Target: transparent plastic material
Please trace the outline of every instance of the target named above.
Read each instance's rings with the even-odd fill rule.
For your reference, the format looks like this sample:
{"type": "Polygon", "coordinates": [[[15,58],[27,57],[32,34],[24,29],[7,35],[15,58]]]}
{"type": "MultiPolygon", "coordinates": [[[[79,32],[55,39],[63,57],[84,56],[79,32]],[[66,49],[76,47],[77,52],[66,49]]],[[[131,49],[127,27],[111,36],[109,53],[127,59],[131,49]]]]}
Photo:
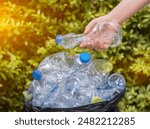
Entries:
{"type": "Polygon", "coordinates": [[[102,101],[102,102],[110,100],[113,98],[115,93],[117,92],[119,93],[125,89],[125,79],[120,73],[110,74],[111,70],[112,72],[112,67],[111,63],[105,60],[99,59],[92,59],[89,53],[86,52],[73,56],[65,52],[59,52],[61,53],[54,54],[45,58],[39,65],[38,70],[42,70],[42,78],[38,80],[34,79],[31,83],[27,91],[24,92],[24,97],[28,100],[31,105],[35,107],[39,107],[43,109],[46,108],[68,108],[77,107],[85,105],[92,103],[96,103],[102,101]]]}
{"type": "Polygon", "coordinates": [[[96,39],[102,42],[106,45],[113,47],[115,47],[119,45],[121,43],[122,39],[122,30],[120,25],[112,22],[103,22],[105,23],[100,23],[96,24],[92,31],[89,31],[91,32],[85,35],[83,34],[68,33],[70,34],[62,35],[57,35],[56,38],[56,44],[63,46],[65,48],[72,48],[78,45],[82,42],[91,42],[91,43],[96,39]]]}
{"type": "Polygon", "coordinates": [[[62,35],[57,35],[56,38],[56,44],[59,45],[63,46],[65,48],[72,48],[80,44],[84,39],[85,38],[83,34],[82,34],[68,33],[70,34],[62,35]]]}
{"type": "Polygon", "coordinates": [[[35,80],[39,80],[43,78],[41,77],[48,76],[46,75],[52,76],[56,78],[58,78],[56,77],[61,75],[61,74],[66,72],[72,64],[73,62],[73,58],[68,53],[64,52],[61,52],[54,54],[50,56],[48,56],[45,58],[44,59],[39,65],[37,69],[33,71],[32,75],[35,80]]]}

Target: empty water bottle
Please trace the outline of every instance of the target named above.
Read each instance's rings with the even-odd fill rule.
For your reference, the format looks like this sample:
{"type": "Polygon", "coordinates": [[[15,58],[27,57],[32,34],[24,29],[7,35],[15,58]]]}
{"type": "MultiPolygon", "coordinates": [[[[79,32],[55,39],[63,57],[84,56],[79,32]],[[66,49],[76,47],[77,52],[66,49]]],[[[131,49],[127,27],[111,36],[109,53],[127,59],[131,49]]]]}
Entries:
{"type": "Polygon", "coordinates": [[[90,67],[88,66],[90,66],[92,62],[90,54],[86,52],[82,52],[81,54],[75,56],[73,65],[71,69],[71,73],[72,79],[73,80],[75,81],[75,85],[77,85],[83,87],[90,87],[89,78],[92,76],[90,75],[89,77],[90,71],[90,67]]]}
{"type": "Polygon", "coordinates": [[[90,71],[89,75],[91,75],[91,77],[90,77],[92,81],[94,86],[99,89],[104,89],[106,87],[105,83],[108,77],[110,72],[112,71],[113,67],[111,63],[103,59],[97,59],[93,60],[93,62],[90,68],[89,67],[90,71]],[[93,73],[95,74],[92,74],[93,73]]]}
{"type": "Polygon", "coordinates": [[[117,73],[113,73],[115,74],[110,75],[108,79],[108,83],[110,87],[116,88],[122,90],[126,89],[125,88],[126,83],[125,85],[125,79],[124,78],[121,74],[117,73]]]}
{"type": "Polygon", "coordinates": [[[80,44],[82,41],[87,42],[93,42],[91,41],[95,39],[95,38],[100,36],[101,34],[101,37],[106,39],[107,40],[113,41],[112,42],[111,46],[118,46],[122,39],[121,33],[121,29],[120,25],[108,22],[104,22],[106,23],[100,23],[96,24],[92,31],[87,35],[81,34],[70,33],[65,35],[57,35],[56,38],[56,44],[63,46],[65,48],[72,48],[80,44]],[[105,33],[102,32],[105,31],[106,28],[107,30],[107,28],[112,30],[112,31],[105,33]]]}
{"type": "Polygon", "coordinates": [[[117,73],[113,73],[115,74],[111,74],[108,78],[106,82],[104,83],[105,87],[106,88],[100,89],[102,88],[98,89],[97,90],[97,91],[103,102],[104,101],[108,101],[112,99],[116,94],[117,93],[121,93],[124,89],[125,91],[125,80],[124,78],[121,74],[117,73]]]}
{"type": "Polygon", "coordinates": [[[74,103],[73,99],[72,98],[72,91],[74,90],[74,86],[71,81],[72,80],[67,80],[70,82],[65,83],[67,84],[59,88],[57,96],[55,96],[56,100],[56,107],[59,108],[64,108],[73,107],[74,103]],[[69,86],[66,86],[67,85],[69,86]]]}
{"type": "Polygon", "coordinates": [[[44,101],[44,96],[42,94],[42,88],[40,86],[36,86],[34,89],[34,91],[32,93],[33,98],[32,101],[32,105],[35,106],[41,107],[41,103],[45,102],[44,101]]]}
{"type": "Polygon", "coordinates": [[[90,54],[86,52],[82,52],[82,53],[75,56],[74,61],[72,68],[73,69],[75,70],[82,69],[86,68],[90,63],[91,62],[91,58],[90,54]]]}
{"type": "Polygon", "coordinates": [[[110,45],[107,47],[117,47],[120,43],[122,40],[122,30],[120,25],[116,23],[112,22],[102,22],[95,25],[95,26],[90,33],[91,34],[88,34],[90,38],[88,39],[92,40],[96,38],[97,39],[98,39],[107,45],[110,45]],[[109,43],[110,41],[111,43],[111,44],[109,43]]]}
{"type": "Polygon", "coordinates": [[[66,70],[67,72],[70,66],[71,68],[73,58],[69,53],[65,52],[60,52],[55,54],[54,54],[50,56],[47,56],[39,65],[37,69],[33,71],[32,75],[35,80],[39,80],[41,79],[43,75],[50,74],[52,76],[56,76],[56,74],[63,70],[65,72],[66,70]]]}
{"type": "Polygon", "coordinates": [[[48,107],[56,107],[57,103],[56,102],[56,98],[58,94],[59,85],[55,82],[50,82],[52,81],[47,78],[44,88],[45,90],[44,89],[42,95],[43,95],[45,99],[43,103],[41,103],[41,107],[43,108],[48,107]]]}
{"type": "MultiPolygon", "coordinates": [[[[32,84],[30,87],[32,86],[34,89],[32,93],[32,105],[41,107],[44,108],[42,107],[47,107],[48,104],[54,104],[50,106],[56,105],[55,104],[56,101],[53,99],[56,98],[58,89],[59,87],[57,82],[53,82],[49,76],[47,76],[42,79],[42,83],[41,85],[37,85],[37,83],[36,84],[34,87],[33,86],[32,84]]],[[[34,82],[38,82],[39,81],[34,80],[34,82]]]]}
{"type": "Polygon", "coordinates": [[[65,48],[72,48],[78,45],[83,41],[84,37],[84,35],[82,34],[68,33],[70,34],[62,35],[57,35],[56,37],[56,41],[57,45],[60,45],[64,47],[65,48]]]}

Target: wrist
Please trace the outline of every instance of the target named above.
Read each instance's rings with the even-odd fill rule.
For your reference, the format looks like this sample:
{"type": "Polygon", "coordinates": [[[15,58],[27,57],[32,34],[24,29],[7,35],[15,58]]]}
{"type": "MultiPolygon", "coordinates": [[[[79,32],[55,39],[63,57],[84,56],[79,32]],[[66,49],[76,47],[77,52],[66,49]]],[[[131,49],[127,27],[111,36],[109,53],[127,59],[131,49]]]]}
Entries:
{"type": "Polygon", "coordinates": [[[121,25],[123,24],[123,19],[122,21],[121,17],[116,14],[112,14],[111,12],[106,15],[106,16],[108,20],[108,21],[121,25]]]}

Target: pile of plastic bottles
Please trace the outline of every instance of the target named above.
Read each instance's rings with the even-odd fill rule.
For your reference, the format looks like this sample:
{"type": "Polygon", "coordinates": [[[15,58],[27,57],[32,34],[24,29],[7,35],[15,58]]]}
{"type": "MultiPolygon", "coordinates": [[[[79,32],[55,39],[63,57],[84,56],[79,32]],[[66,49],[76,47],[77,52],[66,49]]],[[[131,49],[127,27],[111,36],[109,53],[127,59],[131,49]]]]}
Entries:
{"type": "Polygon", "coordinates": [[[84,52],[75,56],[72,56],[68,53],[64,52],[60,52],[47,57],[40,63],[38,69],[33,71],[32,75],[34,79],[31,84],[27,91],[24,92],[24,95],[28,96],[30,102],[33,106],[37,106],[43,108],[67,108],[76,107],[98,102],[111,100],[114,96],[115,92],[121,93],[125,88],[125,80],[122,75],[118,73],[110,74],[113,65],[105,60],[99,59],[91,59],[91,55],[86,52],[84,52]]]}

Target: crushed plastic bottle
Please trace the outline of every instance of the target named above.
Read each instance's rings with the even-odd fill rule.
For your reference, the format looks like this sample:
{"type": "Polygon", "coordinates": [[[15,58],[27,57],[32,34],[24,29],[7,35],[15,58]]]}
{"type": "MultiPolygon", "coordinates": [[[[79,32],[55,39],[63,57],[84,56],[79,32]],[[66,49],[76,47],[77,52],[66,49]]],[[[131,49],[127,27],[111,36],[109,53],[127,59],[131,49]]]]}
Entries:
{"type": "Polygon", "coordinates": [[[69,49],[67,48],[72,48],[78,45],[82,42],[84,41],[85,43],[86,41],[90,42],[96,38],[96,37],[100,37],[100,36],[104,39],[105,37],[105,41],[112,41],[112,42],[111,46],[114,47],[118,46],[122,39],[122,35],[121,26],[115,23],[110,22],[106,22],[104,23],[100,23],[96,24],[92,31],[88,35],[80,34],[71,33],[64,35],[57,35],[55,40],[57,45],[59,45],[64,46],[62,47],[69,49]],[[105,31],[107,28],[111,30],[111,31],[106,33],[106,31],[105,31]]]}
{"type": "Polygon", "coordinates": [[[102,99],[104,101],[108,101],[112,99],[116,93],[121,93],[124,89],[125,91],[125,85],[126,85],[124,77],[120,74],[118,73],[115,73],[111,74],[108,78],[106,83],[105,81],[106,88],[104,89],[98,90],[99,95],[102,99]]]}
{"type": "Polygon", "coordinates": [[[125,84],[125,79],[121,74],[117,73],[113,73],[113,74],[109,76],[108,81],[109,86],[114,88],[118,88],[122,90],[126,89],[125,88],[126,82],[125,84]]]}
{"type": "Polygon", "coordinates": [[[92,31],[90,32],[90,36],[93,38],[89,40],[91,40],[97,38],[101,40],[102,42],[102,40],[106,41],[107,44],[107,41],[112,41],[112,43],[108,46],[111,47],[116,47],[121,43],[122,39],[122,29],[120,25],[116,23],[112,22],[103,22],[96,24],[92,31]]]}
{"type": "Polygon", "coordinates": [[[75,56],[73,64],[72,69],[76,70],[85,68],[90,64],[91,60],[91,55],[90,54],[86,52],[82,52],[82,53],[75,56]]]}
{"type": "Polygon", "coordinates": [[[47,57],[39,64],[38,69],[34,70],[32,73],[32,77],[36,80],[40,80],[44,75],[51,74],[53,77],[54,75],[52,74],[55,74],[55,78],[57,73],[58,73],[63,70],[64,71],[68,71],[69,67],[73,66],[72,65],[72,63],[73,57],[69,54],[65,52],[60,52],[58,53],[57,53],[47,57]]]}
{"type": "Polygon", "coordinates": [[[97,59],[93,60],[91,67],[90,65],[89,67],[89,78],[91,78],[92,85],[96,87],[98,89],[104,89],[106,87],[105,82],[106,82],[109,75],[113,68],[112,64],[109,62],[103,59],[97,59]]]}
{"type": "Polygon", "coordinates": [[[32,93],[32,105],[41,107],[44,108],[42,107],[47,107],[48,105],[46,104],[51,104],[51,106],[54,106],[55,104],[55,99],[53,98],[56,98],[58,91],[59,86],[58,83],[54,82],[48,77],[46,78],[45,78],[41,81],[43,81],[43,84],[39,86],[40,85],[36,85],[36,87],[34,87],[34,89],[32,93]]]}

